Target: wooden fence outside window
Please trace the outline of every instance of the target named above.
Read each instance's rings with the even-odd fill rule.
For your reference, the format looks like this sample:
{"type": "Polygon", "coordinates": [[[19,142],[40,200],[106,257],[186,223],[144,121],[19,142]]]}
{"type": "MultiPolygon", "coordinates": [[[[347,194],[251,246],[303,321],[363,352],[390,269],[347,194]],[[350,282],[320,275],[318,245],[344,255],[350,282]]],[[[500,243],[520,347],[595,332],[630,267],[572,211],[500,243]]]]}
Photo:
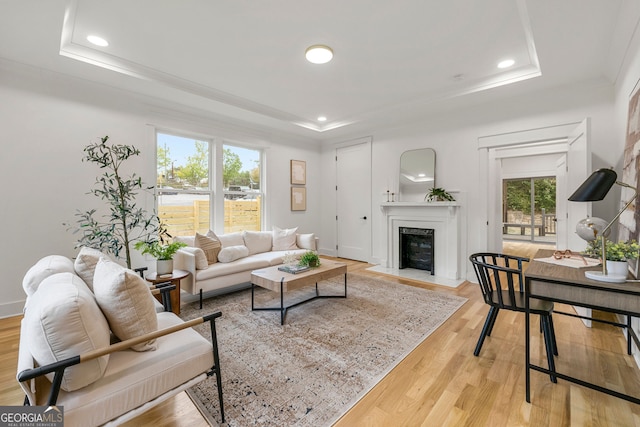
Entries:
{"type": "MultiPolygon", "coordinates": [[[[209,200],[195,200],[191,206],[184,205],[180,206],[159,206],[159,218],[167,227],[168,232],[173,236],[194,236],[196,232],[204,234],[211,228],[209,221],[210,215],[209,200]]],[[[224,200],[224,232],[229,233],[237,231],[259,231],[261,227],[261,199],[252,200],[224,200]]]]}

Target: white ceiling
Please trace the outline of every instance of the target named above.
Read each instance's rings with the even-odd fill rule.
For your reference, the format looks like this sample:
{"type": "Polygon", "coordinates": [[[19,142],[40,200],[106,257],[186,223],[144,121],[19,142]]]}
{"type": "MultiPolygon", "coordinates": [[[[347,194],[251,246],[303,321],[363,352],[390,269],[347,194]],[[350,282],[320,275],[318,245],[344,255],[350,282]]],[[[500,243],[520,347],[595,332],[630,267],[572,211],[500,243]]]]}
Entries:
{"type": "Polygon", "coordinates": [[[639,20],[628,15],[630,0],[324,0],[222,1],[208,0],[0,0],[0,58],[51,70],[149,96],[180,111],[186,107],[208,116],[281,132],[318,139],[339,136],[420,117],[443,107],[476,103],[483,99],[509,95],[495,88],[512,83],[511,94],[600,79],[613,83],[626,54],[624,49],[639,20]],[[321,43],[333,47],[335,59],[326,65],[313,65],[304,60],[304,51],[309,45],[321,43]],[[95,47],[85,40],[90,33],[102,36],[111,44],[105,48],[95,47]],[[511,69],[498,70],[497,62],[508,57],[517,61],[511,69]],[[321,114],[329,119],[322,124],[316,120],[321,114]]]}

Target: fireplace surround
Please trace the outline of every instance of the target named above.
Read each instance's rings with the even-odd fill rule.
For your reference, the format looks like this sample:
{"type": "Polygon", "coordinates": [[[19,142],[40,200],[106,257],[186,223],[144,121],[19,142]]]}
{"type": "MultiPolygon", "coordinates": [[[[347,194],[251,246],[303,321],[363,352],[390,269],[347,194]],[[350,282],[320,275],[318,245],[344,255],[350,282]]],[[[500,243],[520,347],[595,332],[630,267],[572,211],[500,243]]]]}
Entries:
{"type": "Polygon", "coordinates": [[[404,276],[405,271],[422,272],[425,281],[442,284],[455,287],[464,281],[463,262],[460,253],[463,249],[462,235],[461,202],[392,202],[380,204],[383,217],[386,241],[386,259],[381,259],[380,267],[390,273],[404,276]],[[400,270],[400,227],[427,229],[433,230],[434,258],[433,262],[434,276],[425,271],[410,269],[400,270]]]}

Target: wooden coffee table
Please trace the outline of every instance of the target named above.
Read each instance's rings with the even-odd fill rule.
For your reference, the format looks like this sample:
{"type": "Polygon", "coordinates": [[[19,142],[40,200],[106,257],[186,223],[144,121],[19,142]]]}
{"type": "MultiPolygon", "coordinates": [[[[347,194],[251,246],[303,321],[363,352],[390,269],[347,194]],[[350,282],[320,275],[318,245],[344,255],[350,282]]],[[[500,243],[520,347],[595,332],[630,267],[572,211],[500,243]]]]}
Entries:
{"type": "Polygon", "coordinates": [[[310,270],[295,274],[288,273],[278,270],[279,265],[253,271],[251,275],[252,286],[251,299],[251,307],[252,311],[280,311],[282,325],[288,309],[316,299],[333,298],[347,298],[347,265],[344,263],[322,259],[319,267],[311,268],[310,270]],[[280,293],[280,307],[255,307],[254,300],[255,285],[267,289],[280,293]],[[320,295],[318,288],[318,282],[341,275],[344,275],[344,295],[320,295]],[[315,296],[288,306],[284,306],[284,293],[288,291],[315,284],[315,296]]]}

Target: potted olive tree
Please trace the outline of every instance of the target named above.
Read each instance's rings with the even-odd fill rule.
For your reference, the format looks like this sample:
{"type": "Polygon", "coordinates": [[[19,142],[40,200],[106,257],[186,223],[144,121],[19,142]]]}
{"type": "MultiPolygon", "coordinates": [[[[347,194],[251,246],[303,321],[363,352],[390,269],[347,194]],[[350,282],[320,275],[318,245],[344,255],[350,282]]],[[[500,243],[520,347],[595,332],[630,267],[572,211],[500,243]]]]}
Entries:
{"type": "Polygon", "coordinates": [[[97,215],[97,209],[92,209],[84,212],[78,211],[75,225],[65,224],[74,234],[79,233],[80,237],[76,243],[76,247],[87,246],[112,254],[117,258],[124,256],[127,267],[131,269],[131,244],[137,241],[146,242],[153,242],[160,231],[160,222],[155,213],[148,213],[137,205],[136,198],[140,191],[146,191],[154,189],[144,185],[141,178],[134,173],[126,176],[123,171],[124,164],[130,157],[139,155],[141,151],[130,145],[107,144],[109,137],[105,136],[98,142],[90,144],[84,148],[85,155],[82,160],[96,164],[104,172],[96,178],[95,185],[88,193],[97,197],[107,205],[108,213],[101,216],[97,215]]]}

